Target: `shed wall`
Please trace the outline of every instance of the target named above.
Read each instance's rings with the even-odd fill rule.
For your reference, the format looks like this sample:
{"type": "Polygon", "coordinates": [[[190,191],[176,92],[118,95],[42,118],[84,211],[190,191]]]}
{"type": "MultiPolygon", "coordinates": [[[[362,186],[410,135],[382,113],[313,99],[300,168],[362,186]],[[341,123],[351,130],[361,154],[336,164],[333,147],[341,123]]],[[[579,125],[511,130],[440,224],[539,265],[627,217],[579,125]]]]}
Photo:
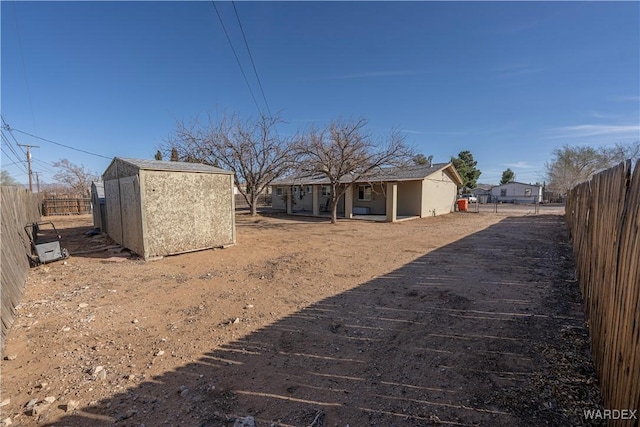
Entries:
{"type": "Polygon", "coordinates": [[[233,183],[233,175],[180,172],[173,172],[144,170],[140,172],[143,193],[144,224],[146,240],[145,257],[159,256],[231,244],[235,243],[235,221],[233,183]]]}
{"type": "Polygon", "coordinates": [[[142,214],[141,199],[140,182],[138,176],[130,176],[120,179],[120,189],[122,220],[124,239],[124,246],[139,255],[144,255],[145,251],[144,239],[144,235],[142,227],[142,214]]]}
{"type": "MultiPolygon", "coordinates": [[[[103,175],[103,181],[111,180],[124,177],[135,176],[138,174],[138,167],[127,162],[124,162],[119,159],[115,158],[105,171],[103,175]]],[[[106,188],[105,191],[106,194],[106,188]]]]}
{"type": "Polygon", "coordinates": [[[121,222],[120,201],[120,196],[119,183],[117,179],[104,180],[104,186],[106,206],[106,218],[108,233],[111,238],[117,243],[124,246],[121,222]]]}
{"type": "Polygon", "coordinates": [[[144,255],[144,243],[142,229],[142,217],[140,189],[139,180],[137,176],[132,176],[124,178],[104,181],[106,205],[106,215],[108,234],[115,242],[131,250],[140,255],[144,255]]]}

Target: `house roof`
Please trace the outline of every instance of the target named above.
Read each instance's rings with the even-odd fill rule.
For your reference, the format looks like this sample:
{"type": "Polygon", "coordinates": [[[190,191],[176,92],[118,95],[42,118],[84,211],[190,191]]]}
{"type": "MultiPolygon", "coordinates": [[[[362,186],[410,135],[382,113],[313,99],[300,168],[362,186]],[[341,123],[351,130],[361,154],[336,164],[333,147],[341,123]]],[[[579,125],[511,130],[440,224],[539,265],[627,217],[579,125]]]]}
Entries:
{"type": "Polygon", "coordinates": [[[488,184],[478,183],[474,189],[471,190],[476,190],[476,189],[480,190],[484,190],[488,191],[495,186],[492,184],[488,184]]]}
{"type": "MultiPolygon", "coordinates": [[[[445,170],[449,171],[453,179],[457,185],[462,185],[462,180],[452,163],[438,163],[430,166],[424,165],[414,165],[403,167],[384,168],[372,171],[355,180],[348,174],[343,176],[340,180],[341,183],[358,183],[388,181],[411,181],[423,179],[437,172],[445,170]]],[[[307,177],[291,177],[278,180],[273,182],[272,185],[297,185],[330,184],[330,181],[325,176],[309,176],[307,177]]]]}
{"type": "Polygon", "coordinates": [[[170,171],[179,172],[213,173],[216,174],[228,174],[232,176],[233,172],[212,166],[200,163],[177,162],[171,161],[164,161],[141,159],[126,158],[116,157],[115,159],[131,164],[142,170],[170,171]]]}
{"type": "Polygon", "coordinates": [[[516,184],[533,187],[541,187],[543,186],[529,183],[525,183],[513,181],[510,182],[505,184],[498,185],[491,188],[497,188],[512,184],[516,184]]]}

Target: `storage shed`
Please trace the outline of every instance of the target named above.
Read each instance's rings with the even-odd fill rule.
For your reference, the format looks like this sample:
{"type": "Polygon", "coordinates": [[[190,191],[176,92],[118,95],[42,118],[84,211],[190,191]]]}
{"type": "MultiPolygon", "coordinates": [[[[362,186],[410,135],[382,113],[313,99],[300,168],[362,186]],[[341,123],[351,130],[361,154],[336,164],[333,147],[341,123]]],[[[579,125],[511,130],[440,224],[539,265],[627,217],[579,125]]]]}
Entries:
{"type": "Polygon", "coordinates": [[[121,158],[115,157],[104,173],[103,177],[106,205],[107,228],[109,236],[118,243],[146,259],[153,257],[175,254],[235,244],[235,211],[233,190],[234,184],[233,172],[202,164],[121,158]]]}
{"type": "Polygon", "coordinates": [[[91,185],[91,202],[93,221],[94,228],[99,228],[103,232],[107,233],[106,222],[106,207],[105,202],[104,187],[103,182],[99,181],[94,181],[91,185]]]}

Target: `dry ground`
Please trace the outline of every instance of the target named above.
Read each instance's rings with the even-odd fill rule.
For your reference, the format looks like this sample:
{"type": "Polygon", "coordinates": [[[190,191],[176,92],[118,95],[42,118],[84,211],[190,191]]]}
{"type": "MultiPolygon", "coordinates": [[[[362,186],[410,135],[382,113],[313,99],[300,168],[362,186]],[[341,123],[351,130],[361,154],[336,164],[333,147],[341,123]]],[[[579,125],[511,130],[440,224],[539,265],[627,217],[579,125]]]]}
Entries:
{"type": "Polygon", "coordinates": [[[531,215],[522,207],[496,213],[460,213],[393,224],[345,221],[334,226],[317,220],[279,216],[238,216],[238,244],[231,248],[186,254],[146,263],[112,247],[104,236],[88,237],[90,217],[54,218],[72,258],[32,269],[4,354],[12,359],[2,361],[2,400],[11,399],[0,411],[16,425],[232,426],[238,417],[253,416],[257,426],[418,426],[436,424],[510,426],[586,424],[581,410],[598,408],[600,400],[590,358],[578,289],[560,210],[548,209],[545,215],[531,215]],[[77,410],[65,412],[70,401],[78,402],[77,410]],[[56,399],[53,403],[42,402],[47,396],[56,399]],[[34,398],[37,406],[25,407],[34,398]]]}

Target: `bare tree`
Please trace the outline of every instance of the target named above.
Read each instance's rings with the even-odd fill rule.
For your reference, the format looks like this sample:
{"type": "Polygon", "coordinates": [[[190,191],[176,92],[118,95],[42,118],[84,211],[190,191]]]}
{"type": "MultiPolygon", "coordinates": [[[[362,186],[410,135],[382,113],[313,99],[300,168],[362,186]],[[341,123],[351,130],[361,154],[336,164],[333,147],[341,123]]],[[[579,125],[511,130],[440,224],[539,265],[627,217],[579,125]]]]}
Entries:
{"type": "Polygon", "coordinates": [[[335,224],[337,220],[337,207],[339,199],[351,187],[352,183],[383,167],[405,165],[411,163],[414,156],[413,151],[406,145],[404,135],[393,129],[387,142],[378,143],[372,134],[366,130],[367,121],[363,119],[347,121],[339,119],[331,122],[327,127],[319,129],[313,128],[298,138],[295,151],[299,155],[300,163],[297,175],[302,176],[323,176],[330,182],[331,190],[330,208],[331,212],[331,222],[335,224]]]}
{"type": "Polygon", "coordinates": [[[640,140],[629,144],[624,144],[620,143],[616,144],[612,147],[604,147],[599,150],[610,166],[620,163],[629,159],[633,162],[640,160],[640,140]]]}
{"type": "Polygon", "coordinates": [[[640,158],[640,141],[629,144],[617,144],[613,147],[600,147],[596,148],[584,146],[570,146],[566,145],[553,151],[553,159],[545,165],[548,183],[548,188],[563,195],[576,185],[589,179],[593,175],[601,170],[606,169],[628,159],[636,161],[640,158]]]}
{"type": "Polygon", "coordinates": [[[59,170],[53,177],[54,180],[65,185],[76,195],[87,196],[90,194],[91,182],[99,179],[97,174],[88,170],[82,165],[77,165],[72,163],[67,159],[60,159],[60,160],[51,164],[59,170]]]}
{"type": "Polygon", "coordinates": [[[203,163],[218,167],[226,168],[234,172],[236,186],[248,204],[252,215],[256,215],[258,197],[272,182],[293,166],[294,156],[291,141],[278,135],[276,126],[283,121],[278,117],[263,116],[256,120],[240,120],[237,115],[225,115],[215,120],[209,115],[207,122],[203,123],[197,118],[190,123],[178,122],[177,127],[164,149],[165,153],[175,153],[181,160],[203,163]]]}

